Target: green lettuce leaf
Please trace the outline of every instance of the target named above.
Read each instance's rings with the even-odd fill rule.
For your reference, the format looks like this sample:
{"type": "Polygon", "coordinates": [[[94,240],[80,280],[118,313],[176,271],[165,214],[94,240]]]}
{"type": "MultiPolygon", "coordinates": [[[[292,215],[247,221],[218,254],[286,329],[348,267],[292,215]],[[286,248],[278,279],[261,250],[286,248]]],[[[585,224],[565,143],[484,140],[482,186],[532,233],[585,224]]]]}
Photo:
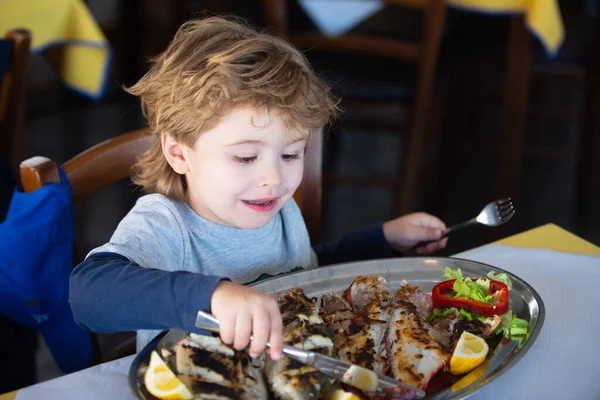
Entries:
{"type": "Polygon", "coordinates": [[[463,309],[462,308],[459,312],[459,316],[460,315],[468,321],[472,321],[474,319],[472,315],[467,311],[466,311],[463,309]]]}
{"type": "Polygon", "coordinates": [[[475,282],[478,286],[482,288],[484,292],[489,294],[490,280],[488,279],[478,278],[475,282]]]}
{"type": "Polygon", "coordinates": [[[506,273],[497,273],[497,274],[492,271],[490,271],[487,275],[490,279],[502,282],[507,285],[508,289],[512,291],[512,282],[506,273]]]}
{"type": "MultiPolygon", "coordinates": [[[[470,299],[485,303],[487,304],[492,297],[488,290],[484,290],[485,286],[472,281],[471,279],[456,279],[453,285],[453,289],[456,293],[456,297],[461,297],[470,299]]],[[[489,287],[489,281],[488,283],[488,289],[489,287]]]]}
{"type": "Polygon", "coordinates": [[[507,311],[503,314],[501,316],[501,321],[499,325],[494,332],[496,334],[502,333],[502,335],[506,337],[510,337],[510,331],[511,323],[513,316],[512,311],[512,307],[509,307],[507,311]]]}
{"type": "Polygon", "coordinates": [[[453,270],[448,267],[445,267],[444,273],[443,276],[447,279],[449,280],[454,279],[462,279],[463,276],[462,275],[461,269],[459,267],[457,270],[453,270]]]}
{"type": "Polygon", "coordinates": [[[426,319],[427,321],[431,321],[437,318],[444,318],[448,316],[448,315],[452,313],[456,313],[459,311],[455,308],[449,308],[443,309],[437,308],[433,308],[432,311],[426,319]]]}
{"type": "Polygon", "coordinates": [[[515,314],[512,319],[510,327],[510,331],[511,337],[514,335],[529,335],[529,325],[527,320],[518,318],[515,314]]]}
{"type": "Polygon", "coordinates": [[[508,311],[501,315],[502,320],[500,324],[493,333],[500,334],[511,339],[520,342],[518,343],[519,349],[526,342],[530,334],[529,324],[527,320],[519,318],[514,314],[512,312],[512,307],[509,307],[508,311]]]}
{"type": "Polygon", "coordinates": [[[528,321],[519,318],[515,315],[514,315],[511,322],[510,333],[510,339],[519,341],[518,346],[519,348],[522,347],[529,337],[530,333],[528,321]]]}

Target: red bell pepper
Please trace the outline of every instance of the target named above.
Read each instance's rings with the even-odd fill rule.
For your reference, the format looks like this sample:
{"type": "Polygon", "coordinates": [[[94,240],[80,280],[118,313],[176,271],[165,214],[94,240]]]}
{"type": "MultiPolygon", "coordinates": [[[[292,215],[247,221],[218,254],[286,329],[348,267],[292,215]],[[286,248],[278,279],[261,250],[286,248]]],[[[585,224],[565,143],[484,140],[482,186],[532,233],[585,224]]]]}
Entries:
{"type": "Polygon", "coordinates": [[[458,309],[462,309],[474,314],[486,317],[490,317],[494,315],[504,314],[508,310],[509,304],[509,289],[504,283],[494,280],[490,280],[490,285],[489,289],[491,293],[497,301],[495,304],[489,304],[467,298],[453,297],[445,295],[453,291],[453,287],[455,279],[438,283],[432,290],[432,294],[433,306],[437,308],[450,308],[454,307],[458,309]]]}

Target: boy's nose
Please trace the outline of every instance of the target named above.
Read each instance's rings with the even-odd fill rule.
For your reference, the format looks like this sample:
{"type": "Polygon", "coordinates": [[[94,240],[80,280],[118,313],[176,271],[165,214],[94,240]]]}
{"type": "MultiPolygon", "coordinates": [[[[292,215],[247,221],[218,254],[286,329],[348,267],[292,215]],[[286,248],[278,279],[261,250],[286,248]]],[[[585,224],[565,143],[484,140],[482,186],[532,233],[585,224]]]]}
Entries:
{"type": "Polygon", "coordinates": [[[259,180],[259,186],[277,186],[281,184],[282,180],[281,172],[279,166],[271,166],[264,169],[260,179],[259,180]]]}

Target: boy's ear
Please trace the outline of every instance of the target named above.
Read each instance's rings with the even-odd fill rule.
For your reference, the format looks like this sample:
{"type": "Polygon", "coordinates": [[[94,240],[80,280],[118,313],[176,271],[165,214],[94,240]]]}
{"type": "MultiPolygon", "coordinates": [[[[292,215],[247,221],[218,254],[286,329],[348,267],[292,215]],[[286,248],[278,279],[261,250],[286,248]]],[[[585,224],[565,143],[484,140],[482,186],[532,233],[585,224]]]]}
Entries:
{"type": "Polygon", "coordinates": [[[167,161],[176,173],[183,175],[188,172],[189,169],[187,163],[183,149],[183,145],[179,143],[169,134],[163,133],[161,136],[161,141],[163,153],[167,161]]]}

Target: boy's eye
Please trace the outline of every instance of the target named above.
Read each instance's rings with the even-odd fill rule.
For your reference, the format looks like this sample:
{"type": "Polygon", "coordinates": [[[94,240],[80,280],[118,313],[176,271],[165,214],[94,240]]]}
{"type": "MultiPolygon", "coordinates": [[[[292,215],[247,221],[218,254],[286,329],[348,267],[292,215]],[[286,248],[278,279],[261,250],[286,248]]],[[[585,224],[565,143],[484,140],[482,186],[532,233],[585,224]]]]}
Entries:
{"type": "Polygon", "coordinates": [[[235,161],[239,162],[240,163],[247,164],[252,162],[256,160],[257,158],[257,156],[253,156],[243,157],[234,156],[235,161]]]}
{"type": "Polygon", "coordinates": [[[299,159],[299,153],[295,153],[291,154],[283,154],[282,156],[283,160],[288,161],[296,160],[299,159]]]}

